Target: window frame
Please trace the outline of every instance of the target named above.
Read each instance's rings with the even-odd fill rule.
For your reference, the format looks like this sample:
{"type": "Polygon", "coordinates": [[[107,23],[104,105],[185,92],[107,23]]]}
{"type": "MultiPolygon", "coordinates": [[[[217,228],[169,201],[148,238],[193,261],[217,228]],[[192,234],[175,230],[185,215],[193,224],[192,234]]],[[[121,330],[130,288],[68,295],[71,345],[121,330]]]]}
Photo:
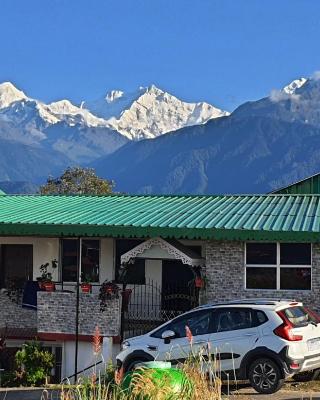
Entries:
{"type": "MultiPolygon", "coordinates": [[[[64,280],[63,277],[63,241],[66,240],[71,240],[78,241],[79,239],[72,237],[62,237],[59,241],[59,281],[64,282],[72,284],[76,284],[78,282],[74,281],[64,280]]],[[[81,238],[81,245],[80,254],[82,258],[82,242],[86,240],[95,240],[99,242],[99,268],[98,277],[97,281],[91,283],[94,285],[96,285],[100,284],[101,272],[101,258],[102,260],[101,253],[101,239],[99,238],[94,237],[94,238],[87,237],[85,238],[81,238]]],[[[79,283],[82,283],[81,277],[82,271],[82,261],[81,264],[79,274],[79,283]]],[[[78,261],[79,252],[77,255],[77,262],[79,265],[79,259],[78,261]]]]}
{"type": "MultiPolygon", "coordinates": [[[[304,243],[310,245],[310,256],[311,264],[307,265],[303,264],[299,265],[294,265],[280,264],[280,251],[281,243],[291,243],[289,242],[270,242],[250,241],[246,241],[244,244],[244,290],[261,291],[288,291],[293,292],[297,291],[309,292],[313,290],[313,273],[312,268],[313,264],[313,243],[306,242],[304,243]],[[276,259],[276,264],[247,264],[247,243],[253,244],[251,243],[276,243],[276,252],[277,250],[276,259]],[[310,289],[281,289],[281,277],[280,279],[281,268],[291,268],[295,269],[300,268],[310,269],[310,289]],[[272,289],[262,288],[247,288],[247,268],[251,268],[272,268],[276,269],[276,288],[272,289]]],[[[295,242],[298,243],[303,243],[305,242],[295,242]]]]}

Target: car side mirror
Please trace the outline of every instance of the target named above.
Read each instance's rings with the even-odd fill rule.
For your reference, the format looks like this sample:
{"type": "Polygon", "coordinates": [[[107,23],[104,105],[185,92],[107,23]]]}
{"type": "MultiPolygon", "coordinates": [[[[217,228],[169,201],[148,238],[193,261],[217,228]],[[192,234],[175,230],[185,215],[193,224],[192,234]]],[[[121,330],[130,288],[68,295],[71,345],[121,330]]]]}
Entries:
{"type": "Polygon", "coordinates": [[[163,332],[161,336],[165,343],[166,344],[170,343],[170,340],[174,338],[176,335],[174,331],[170,330],[167,330],[163,332]]]}

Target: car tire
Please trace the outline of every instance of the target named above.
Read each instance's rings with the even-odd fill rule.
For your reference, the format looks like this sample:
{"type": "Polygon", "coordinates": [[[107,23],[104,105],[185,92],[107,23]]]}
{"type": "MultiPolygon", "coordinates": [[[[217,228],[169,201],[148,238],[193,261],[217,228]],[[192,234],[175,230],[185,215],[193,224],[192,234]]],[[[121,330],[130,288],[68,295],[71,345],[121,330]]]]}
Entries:
{"type": "Polygon", "coordinates": [[[260,358],[253,361],[250,366],[248,373],[248,377],[251,385],[258,393],[265,394],[271,394],[277,392],[282,386],[284,382],[284,378],[282,377],[280,369],[278,365],[272,360],[268,358],[260,358]]]}
{"type": "Polygon", "coordinates": [[[146,360],[140,359],[135,359],[131,361],[130,360],[127,366],[126,364],[125,371],[126,373],[131,371],[135,369],[136,365],[141,363],[146,362],[146,360]]]}
{"type": "Polygon", "coordinates": [[[296,374],[293,378],[296,382],[306,382],[313,381],[318,379],[320,374],[320,369],[316,369],[314,370],[308,371],[296,374]]]}

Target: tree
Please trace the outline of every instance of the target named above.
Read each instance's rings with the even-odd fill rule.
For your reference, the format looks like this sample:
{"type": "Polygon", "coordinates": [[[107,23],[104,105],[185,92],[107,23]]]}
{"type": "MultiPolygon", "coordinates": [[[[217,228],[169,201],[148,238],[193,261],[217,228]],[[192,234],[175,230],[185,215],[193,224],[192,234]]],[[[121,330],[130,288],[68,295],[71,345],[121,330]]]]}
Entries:
{"type": "Polygon", "coordinates": [[[100,178],[96,174],[93,168],[72,167],[68,167],[59,178],[49,177],[45,185],[40,186],[40,194],[44,195],[51,194],[80,194],[103,195],[112,193],[114,186],[114,182],[100,178]]]}

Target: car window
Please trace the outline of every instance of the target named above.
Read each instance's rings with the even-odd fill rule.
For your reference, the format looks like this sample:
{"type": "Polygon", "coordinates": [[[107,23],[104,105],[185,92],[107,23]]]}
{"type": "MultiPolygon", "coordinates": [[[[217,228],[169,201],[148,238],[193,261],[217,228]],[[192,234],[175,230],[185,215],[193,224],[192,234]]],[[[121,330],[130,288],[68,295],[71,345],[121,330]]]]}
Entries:
{"type": "Polygon", "coordinates": [[[196,312],[190,313],[175,319],[155,332],[151,335],[152,337],[161,338],[164,331],[169,330],[173,330],[178,338],[186,337],[186,326],[188,326],[193,336],[201,335],[206,334],[212,332],[212,310],[202,310],[196,312]]]}
{"type": "Polygon", "coordinates": [[[255,316],[254,326],[259,326],[263,324],[268,321],[268,319],[264,312],[263,312],[259,310],[254,310],[254,318],[255,316]]]}
{"type": "Polygon", "coordinates": [[[243,309],[237,308],[239,309],[225,309],[217,310],[214,316],[215,332],[222,332],[243,329],[247,329],[253,327],[252,314],[251,309],[243,309]]]}
{"type": "Polygon", "coordinates": [[[294,327],[304,326],[307,325],[311,322],[318,323],[318,322],[316,318],[307,308],[300,306],[294,306],[296,307],[291,307],[284,310],[284,313],[287,318],[294,327]]]}

